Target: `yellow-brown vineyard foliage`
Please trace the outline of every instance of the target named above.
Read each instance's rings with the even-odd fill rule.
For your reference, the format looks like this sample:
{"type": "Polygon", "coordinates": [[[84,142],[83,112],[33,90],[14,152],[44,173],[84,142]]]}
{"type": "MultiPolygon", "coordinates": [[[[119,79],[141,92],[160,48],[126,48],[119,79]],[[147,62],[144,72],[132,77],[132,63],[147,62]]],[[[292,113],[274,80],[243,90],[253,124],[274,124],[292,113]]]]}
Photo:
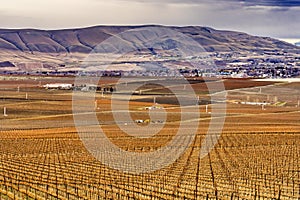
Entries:
{"type": "MultiPolygon", "coordinates": [[[[23,87],[18,91],[13,87],[6,87],[2,85],[0,90],[1,112],[3,108],[7,107],[7,116],[0,116],[0,199],[158,199],[290,199],[300,199],[300,114],[296,98],[285,99],[276,91],[277,84],[269,86],[273,93],[262,92],[265,96],[261,96],[256,87],[262,87],[251,83],[248,89],[237,88],[237,83],[233,81],[234,90],[228,92],[227,114],[223,130],[218,142],[210,153],[202,159],[199,158],[200,150],[211,120],[210,104],[206,111],[206,105],[200,105],[200,113],[199,126],[193,143],[174,163],[156,171],[142,174],[132,174],[116,170],[100,162],[90,154],[79,137],[73,121],[72,104],[72,91],[46,90],[41,88],[23,87]],[[240,101],[247,101],[247,95],[254,99],[267,98],[268,95],[278,96],[278,101],[288,101],[289,105],[279,106],[270,104],[263,110],[261,106],[241,104],[240,101]],[[29,98],[24,98],[26,92],[29,98]]],[[[113,117],[110,111],[110,95],[102,96],[100,92],[96,97],[98,108],[97,117],[105,133],[112,143],[127,151],[144,152],[154,151],[166,145],[174,136],[180,123],[180,108],[175,104],[163,104],[167,112],[167,120],[162,130],[156,135],[150,138],[137,139],[124,133],[113,121],[113,117]]],[[[133,119],[147,119],[149,115],[145,107],[153,105],[148,101],[138,101],[143,98],[139,96],[130,103],[131,115],[133,119]]],[[[199,94],[202,99],[209,99],[200,87],[199,94]]],[[[86,126],[86,131],[94,132],[92,127],[86,126]]],[[[36,83],[26,82],[27,86],[36,83]]],[[[144,98],[153,98],[148,96],[144,98]]]]}

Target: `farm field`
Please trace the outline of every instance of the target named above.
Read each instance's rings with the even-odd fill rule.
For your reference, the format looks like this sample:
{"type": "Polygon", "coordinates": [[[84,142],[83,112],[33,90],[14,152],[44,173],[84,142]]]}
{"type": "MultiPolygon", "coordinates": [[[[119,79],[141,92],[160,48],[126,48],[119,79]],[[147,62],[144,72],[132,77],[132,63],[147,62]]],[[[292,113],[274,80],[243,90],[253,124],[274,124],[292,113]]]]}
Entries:
{"type": "MultiPolygon", "coordinates": [[[[79,92],[75,94],[72,90],[45,89],[42,86],[48,83],[74,83],[74,78],[70,77],[1,77],[0,86],[0,199],[221,199],[300,199],[300,82],[261,82],[245,79],[226,79],[222,80],[210,79],[205,82],[196,78],[188,81],[198,97],[196,106],[188,96],[184,101],[187,105],[181,105],[171,91],[178,91],[184,97],[186,86],[179,82],[173,85],[166,79],[162,79],[154,84],[152,79],[137,80],[130,78],[119,84],[128,87],[143,81],[142,86],[137,89],[137,94],[130,95],[128,106],[131,118],[121,123],[126,127],[137,126],[142,129],[152,124],[163,127],[151,138],[136,137],[126,134],[115,120],[115,115],[121,115],[128,95],[117,90],[113,93],[96,91],[91,113],[84,97],[92,92],[79,92]],[[176,135],[179,128],[188,130],[191,124],[197,124],[195,137],[184,153],[174,162],[158,170],[135,174],[115,169],[97,160],[86,147],[78,133],[83,128],[89,134],[96,133],[100,127],[110,141],[124,151],[141,153],[154,152],[166,146],[176,135]],[[217,143],[207,155],[200,159],[202,147],[210,127],[217,127],[220,113],[225,113],[224,124],[217,143]],[[222,82],[227,93],[226,101],[222,102],[213,101],[211,95],[223,91],[217,85],[222,82]],[[158,107],[154,111],[165,113],[166,117],[163,122],[149,120],[152,106],[158,107]],[[98,120],[98,124],[87,123],[84,127],[73,122],[76,117],[89,120],[92,115],[98,120]],[[87,109],[74,113],[74,94],[83,99],[80,105],[86,105],[87,109]],[[222,103],[226,107],[217,107],[222,103]],[[181,118],[184,111],[185,119],[181,118]],[[163,87],[160,82],[168,86],[163,87]],[[136,122],[140,120],[144,123],[136,122]]],[[[118,79],[106,77],[99,81],[99,86],[112,86],[117,87],[118,79]]],[[[170,148],[180,148],[176,144],[170,148]]]]}

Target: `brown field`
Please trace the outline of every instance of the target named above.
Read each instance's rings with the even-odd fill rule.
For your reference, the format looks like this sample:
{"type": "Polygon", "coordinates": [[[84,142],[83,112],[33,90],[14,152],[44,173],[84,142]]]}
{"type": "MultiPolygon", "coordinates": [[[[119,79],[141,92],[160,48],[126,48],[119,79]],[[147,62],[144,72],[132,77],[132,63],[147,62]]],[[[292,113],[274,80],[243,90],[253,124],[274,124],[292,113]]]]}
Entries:
{"type": "MultiPolygon", "coordinates": [[[[149,112],[145,108],[153,105],[153,98],[164,107],[167,117],[162,129],[151,138],[137,138],[124,133],[116,124],[111,110],[112,94],[96,93],[97,102],[96,117],[102,129],[112,143],[129,152],[152,152],[167,145],[177,133],[181,121],[183,127],[188,128],[189,121],[199,121],[196,136],[191,145],[174,163],[154,172],[133,174],[116,170],[98,161],[85,147],[75,128],[72,106],[72,90],[45,90],[40,85],[57,82],[62,83],[73,83],[74,78],[52,77],[35,79],[31,77],[16,77],[12,80],[7,79],[0,81],[0,186],[0,199],[221,199],[300,199],[300,109],[298,105],[300,94],[300,83],[255,82],[250,80],[223,80],[227,93],[225,124],[219,140],[211,152],[203,158],[199,158],[202,143],[207,133],[210,123],[214,123],[212,109],[213,105],[206,106],[210,101],[206,84],[196,80],[190,84],[203,103],[198,108],[191,104],[184,110],[191,113],[184,122],[180,119],[182,109],[174,97],[169,95],[171,88],[162,87],[149,83],[141,87],[141,95],[132,95],[129,105],[132,120],[149,119],[149,112]],[[264,106],[258,105],[247,105],[240,102],[266,102],[271,104],[264,106]],[[195,111],[200,111],[200,118],[195,118],[195,111]],[[7,110],[7,116],[3,116],[4,106],[7,110]]],[[[99,81],[99,85],[112,85],[119,80],[107,78],[99,81]]],[[[124,94],[116,94],[114,104],[123,105],[124,94]]],[[[174,84],[173,89],[184,95],[183,86],[174,84]]],[[[86,131],[92,133],[95,129],[91,126],[85,126],[86,131]]],[[[88,118],[91,113],[78,113],[88,118]]],[[[207,84],[216,84],[216,80],[211,80],[207,84]]],[[[215,93],[220,90],[216,87],[212,87],[215,93]]],[[[136,84],[130,79],[127,84],[136,84]]],[[[138,124],[143,128],[149,124],[138,124]]],[[[133,122],[127,122],[129,127],[133,122]]]]}

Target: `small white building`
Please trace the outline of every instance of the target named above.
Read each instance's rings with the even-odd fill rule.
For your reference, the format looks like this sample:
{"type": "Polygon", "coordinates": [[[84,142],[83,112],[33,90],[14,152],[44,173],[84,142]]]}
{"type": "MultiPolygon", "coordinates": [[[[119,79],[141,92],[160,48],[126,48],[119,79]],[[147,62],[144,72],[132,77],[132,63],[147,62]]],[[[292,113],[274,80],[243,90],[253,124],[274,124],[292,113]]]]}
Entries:
{"type": "Polygon", "coordinates": [[[49,89],[62,89],[67,90],[72,89],[73,85],[72,87],[72,84],[58,83],[55,83],[51,84],[47,84],[43,86],[44,88],[49,89]]]}

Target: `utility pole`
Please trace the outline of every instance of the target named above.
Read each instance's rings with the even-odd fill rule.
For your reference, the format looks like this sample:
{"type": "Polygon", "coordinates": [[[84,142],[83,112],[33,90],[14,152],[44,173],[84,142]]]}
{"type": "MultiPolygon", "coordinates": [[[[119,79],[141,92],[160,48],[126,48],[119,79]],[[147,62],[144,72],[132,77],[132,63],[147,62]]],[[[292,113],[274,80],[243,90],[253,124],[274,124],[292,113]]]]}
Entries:
{"type": "Polygon", "coordinates": [[[3,112],[3,116],[5,117],[9,116],[7,115],[7,111],[6,107],[4,107],[3,112]]]}

